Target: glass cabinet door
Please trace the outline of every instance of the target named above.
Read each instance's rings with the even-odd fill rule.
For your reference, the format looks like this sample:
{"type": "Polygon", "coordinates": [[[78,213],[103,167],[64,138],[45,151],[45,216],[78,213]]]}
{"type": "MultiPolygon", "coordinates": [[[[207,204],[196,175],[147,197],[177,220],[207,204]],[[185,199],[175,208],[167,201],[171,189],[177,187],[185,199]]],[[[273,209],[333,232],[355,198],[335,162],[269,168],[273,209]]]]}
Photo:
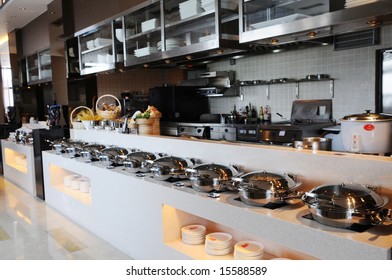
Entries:
{"type": "Polygon", "coordinates": [[[287,23],[298,20],[330,12],[331,9],[330,4],[331,0],[245,0],[243,3],[243,7],[244,31],[248,31],[283,23],[287,23]]]}
{"type": "Polygon", "coordinates": [[[190,53],[200,50],[204,50],[219,46],[219,40],[227,34],[238,35],[238,21],[230,28],[224,28],[224,25],[231,22],[230,17],[235,16],[235,19],[238,19],[237,9],[238,5],[238,0],[169,0],[164,2],[165,26],[165,40],[161,47],[166,51],[170,51],[180,47],[188,47],[190,53]]]}
{"type": "Polygon", "coordinates": [[[39,76],[40,80],[51,80],[52,76],[51,57],[50,50],[46,50],[39,53],[39,76]]]}
{"type": "Polygon", "coordinates": [[[40,79],[39,74],[39,63],[38,54],[34,54],[32,55],[27,57],[26,61],[27,69],[27,82],[30,83],[38,81],[40,79]]]}
{"type": "Polygon", "coordinates": [[[140,61],[148,61],[153,60],[152,55],[161,51],[160,45],[162,40],[161,23],[161,2],[158,1],[150,5],[134,12],[124,16],[124,32],[126,55],[125,62],[125,66],[133,65],[139,63],[143,63],[140,61]]]}
{"type": "Polygon", "coordinates": [[[116,54],[114,48],[112,32],[113,27],[111,21],[98,27],[88,32],[79,35],[80,71],[82,75],[87,74],[95,73],[107,70],[114,69],[115,65],[116,54]]]}

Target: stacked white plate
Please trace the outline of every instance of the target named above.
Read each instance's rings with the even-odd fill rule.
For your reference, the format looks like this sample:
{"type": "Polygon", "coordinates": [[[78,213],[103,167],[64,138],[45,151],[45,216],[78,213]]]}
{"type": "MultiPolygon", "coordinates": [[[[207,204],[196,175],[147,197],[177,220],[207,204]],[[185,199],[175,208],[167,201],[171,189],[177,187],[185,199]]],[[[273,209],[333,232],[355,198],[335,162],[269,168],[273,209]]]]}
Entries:
{"type": "Polygon", "coordinates": [[[147,31],[152,30],[158,27],[159,22],[158,22],[157,18],[153,18],[153,19],[148,20],[141,23],[141,26],[142,32],[146,32],[147,31]]]}
{"type": "MultiPolygon", "coordinates": [[[[182,39],[174,38],[168,38],[170,39],[166,39],[166,50],[171,50],[175,48],[180,47],[183,45],[184,41],[182,39]]],[[[162,49],[162,41],[159,41],[157,44],[157,49],[160,50],[162,49]]]]}
{"type": "Polygon", "coordinates": [[[201,0],[201,6],[204,10],[205,11],[209,11],[215,9],[215,0],[201,0]]]}
{"type": "Polygon", "coordinates": [[[236,243],[234,247],[234,259],[237,260],[258,260],[262,259],[264,252],[264,245],[258,242],[254,241],[241,241],[237,243],[236,243]]]}
{"type": "Polygon", "coordinates": [[[182,240],[185,243],[189,245],[196,245],[203,244],[205,240],[206,231],[206,227],[202,225],[192,224],[193,225],[188,225],[181,228],[182,240]]]}
{"type": "Polygon", "coordinates": [[[152,53],[156,53],[158,51],[156,47],[146,47],[144,48],[136,49],[134,52],[134,53],[136,57],[140,57],[152,54],[152,53]]]}
{"type": "Polygon", "coordinates": [[[232,237],[230,234],[222,232],[214,232],[216,233],[211,233],[207,235],[206,234],[205,243],[205,251],[210,255],[226,255],[231,253],[232,251],[232,237]]]}
{"type": "Polygon", "coordinates": [[[203,12],[203,10],[201,6],[201,0],[189,0],[179,4],[180,18],[183,19],[190,18],[188,17],[194,16],[202,12],[203,12]]]}
{"type": "Polygon", "coordinates": [[[368,4],[377,2],[380,0],[346,0],[345,7],[346,8],[352,8],[354,7],[368,4]]]}

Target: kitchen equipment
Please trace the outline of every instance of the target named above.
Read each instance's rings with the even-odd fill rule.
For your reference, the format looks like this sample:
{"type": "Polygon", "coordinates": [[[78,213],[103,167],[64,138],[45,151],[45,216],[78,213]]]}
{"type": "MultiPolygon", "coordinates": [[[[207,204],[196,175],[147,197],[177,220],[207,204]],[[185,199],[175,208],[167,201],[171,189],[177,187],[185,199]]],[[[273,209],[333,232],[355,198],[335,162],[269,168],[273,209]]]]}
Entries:
{"type": "Polygon", "coordinates": [[[237,133],[237,139],[238,141],[253,142],[258,142],[259,132],[259,125],[257,124],[238,124],[236,125],[237,133]]]}
{"type": "Polygon", "coordinates": [[[331,149],[334,151],[344,151],[342,140],[340,132],[341,132],[341,126],[339,125],[335,125],[337,126],[332,126],[323,128],[323,134],[325,138],[328,138],[332,140],[332,145],[331,149]]]}
{"type": "Polygon", "coordinates": [[[390,115],[372,113],[368,110],[362,114],[348,115],[341,119],[341,135],[344,148],[346,152],[353,152],[375,154],[384,154],[392,152],[392,116],[390,115]]]}
{"type": "Polygon", "coordinates": [[[210,139],[215,140],[217,140],[236,141],[237,130],[236,127],[222,124],[210,124],[209,126],[210,130],[209,135],[210,133],[210,139]]]}
{"type": "Polygon", "coordinates": [[[368,225],[379,225],[385,223],[392,222],[392,210],[384,208],[388,201],[386,197],[381,196],[370,188],[363,185],[350,183],[352,184],[327,184],[318,186],[303,195],[302,200],[307,205],[314,220],[326,225],[334,227],[347,228],[355,224],[368,225]]]}
{"type": "Polygon", "coordinates": [[[210,107],[208,98],[201,96],[197,92],[198,87],[192,86],[165,86],[161,87],[157,87],[149,89],[149,99],[150,105],[155,106],[162,113],[161,122],[169,121],[190,122],[199,121],[200,115],[210,113],[210,107]]]}
{"type": "Polygon", "coordinates": [[[218,191],[234,190],[232,178],[241,174],[241,173],[238,167],[231,165],[227,165],[211,163],[206,163],[197,165],[195,167],[186,169],[186,175],[191,181],[192,188],[197,191],[204,192],[209,192],[213,190],[218,191]]]}
{"type": "Polygon", "coordinates": [[[242,202],[252,206],[264,206],[271,202],[276,204],[285,203],[293,204],[299,202],[301,193],[296,191],[302,184],[293,175],[272,173],[264,171],[255,171],[245,174],[238,178],[233,178],[239,191],[239,195],[242,202]]]}
{"type": "Polygon", "coordinates": [[[170,178],[175,178],[186,179],[186,173],[185,175],[186,168],[192,167],[195,163],[194,159],[175,157],[177,156],[164,156],[153,161],[150,169],[153,178],[157,180],[166,180],[170,178]]]}
{"type": "Polygon", "coordinates": [[[181,136],[187,136],[199,138],[208,139],[210,138],[210,130],[209,126],[202,123],[178,123],[178,135],[181,136]]]}
{"type": "Polygon", "coordinates": [[[322,135],[323,131],[322,130],[323,128],[335,125],[335,121],[332,118],[332,99],[321,99],[319,100],[297,100],[293,101],[290,121],[278,122],[264,122],[259,125],[259,136],[258,141],[267,144],[292,145],[292,141],[296,139],[301,139],[305,137],[316,137],[322,135]]]}
{"type": "Polygon", "coordinates": [[[141,172],[145,173],[150,172],[151,162],[152,161],[153,161],[159,157],[159,155],[153,153],[140,151],[136,151],[128,154],[126,158],[123,163],[124,163],[125,170],[132,173],[141,172]]]}
{"type": "Polygon", "coordinates": [[[293,143],[293,147],[299,149],[322,150],[330,151],[332,147],[332,139],[328,138],[320,137],[305,137],[301,140],[294,140],[293,143]]]}
{"type": "Polygon", "coordinates": [[[209,72],[200,73],[199,79],[205,80],[205,86],[198,88],[197,92],[201,95],[210,97],[233,96],[239,96],[239,87],[235,85],[235,71],[213,71],[209,72]]]}

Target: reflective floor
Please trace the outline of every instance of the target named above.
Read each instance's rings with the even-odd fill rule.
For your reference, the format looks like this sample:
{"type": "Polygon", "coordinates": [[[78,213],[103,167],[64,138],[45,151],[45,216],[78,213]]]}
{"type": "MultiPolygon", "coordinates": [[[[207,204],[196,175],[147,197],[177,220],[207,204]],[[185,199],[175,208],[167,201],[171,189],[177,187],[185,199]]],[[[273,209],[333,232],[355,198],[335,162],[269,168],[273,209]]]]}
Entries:
{"type": "Polygon", "coordinates": [[[5,260],[47,260],[56,259],[65,260],[69,259],[88,260],[120,260],[129,259],[131,258],[98,237],[74,223],[58,212],[45,204],[42,200],[34,197],[6,180],[0,175],[0,259],[5,260]]]}

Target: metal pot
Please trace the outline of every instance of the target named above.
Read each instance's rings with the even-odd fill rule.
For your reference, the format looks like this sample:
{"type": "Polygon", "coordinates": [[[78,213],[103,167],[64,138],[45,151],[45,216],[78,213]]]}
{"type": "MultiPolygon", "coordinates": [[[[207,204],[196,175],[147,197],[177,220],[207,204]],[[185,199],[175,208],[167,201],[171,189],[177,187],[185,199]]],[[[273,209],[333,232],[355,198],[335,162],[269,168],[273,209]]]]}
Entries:
{"type": "Polygon", "coordinates": [[[341,132],[342,140],[345,151],[351,152],[378,154],[383,154],[392,152],[392,116],[379,114],[370,113],[370,111],[366,111],[366,113],[362,114],[346,116],[341,120],[341,132]]]}
{"type": "Polygon", "coordinates": [[[99,158],[100,162],[105,166],[108,166],[108,162],[110,162],[110,166],[113,162],[113,164],[123,164],[124,161],[129,153],[129,151],[125,148],[111,146],[113,147],[107,147],[101,151],[99,158]]]}
{"type": "Polygon", "coordinates": [[[213,190],[220,191],[230,190],[234,190],[232,178],[240,174],[239,168],[235,166],[231,165],[227,165],[217,164],[212,163],[210,164],[201,164],[194,167],[186,170],[186,175],[191,181],[192,188],[197,191],[204,192],[209,192],[213,190]]]}
{"type": "Polygon", "coordinates": [[[317,221],[328,226],[343,228],[347,228],[355,224],[368,225],[378,225],[387,222],[392,222],[392,210],[382,208],[387,204],[388,199],[379,195],[369,187],[357,184],[325,184],[317,187],[310,191],[305,193],[302,198],[303,202],[307,205],[313,218],[317,221]]]}
{"type": "Polygon", "coordinates": [[[299,149],[322,150],[331,151],[332,145],[332,139],[328,138],[318,137],[305,137],[301,139],[303,140],[294,140],[293,143],[293,147],[299,149]]]}
{"type": "Polygon", "coordinates": [[[83,147],[83,151],[80,152],[81,156],[86,160],[84,161],[90,161],[93,159],[99,159],[100,154],[101,156],[101,151],[106,148],[106,146],[101,144],[88,144],[83,147]]]}
{"type": "Polygon", "coordinates": [[[153,153],[140,151],[137,151],[129,153],[123,163],[126,170],[127,171],[132,173],[141,172],[145,173],[150,172],[151,162],[152,161],[153,161],[159,157],[159,155],[153,153]]]}
{"type": "Polygon", "coordinates": [[[241,201],[248,205],[257,206],[264,206],[269,203],[286,203],[293,204],[301,201],[302,193],[296,191],[302,184],[293,175],[270,173],[263,171],[254,171],[246,174],[238,178],[233,179],[236,183],[241,201]]]}
{"type": "Polygon", "coordinates": [[[185,169],[194,165],[194,160],[172,156],[164,156],[153,161],[150,170],[154,179],[159,180],[166,180],[172,177],[175,178],[186,178],[185,169]]]}

